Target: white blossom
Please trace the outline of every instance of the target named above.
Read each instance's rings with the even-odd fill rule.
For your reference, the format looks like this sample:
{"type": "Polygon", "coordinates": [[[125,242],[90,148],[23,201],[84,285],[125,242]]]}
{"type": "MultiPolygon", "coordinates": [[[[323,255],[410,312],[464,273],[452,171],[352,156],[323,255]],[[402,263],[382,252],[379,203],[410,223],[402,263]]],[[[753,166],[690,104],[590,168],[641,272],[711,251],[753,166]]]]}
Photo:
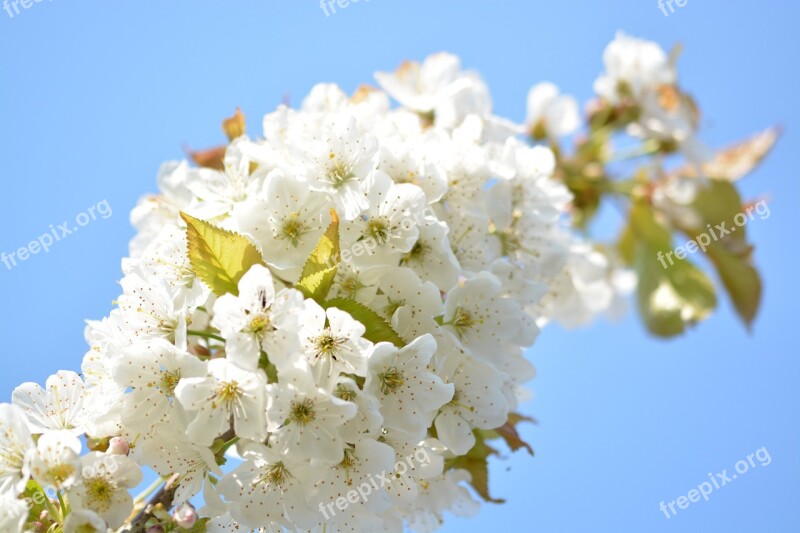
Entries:
{"type": "Polygon", "coordinates": [[[187,435],[193,440],[204,445],[210,445],[216,437],[224,433],[232,422],[236,434],[242,437],[262,441],[266,436],[265,409],[265,388],[266,380],[261,370],[251,371],[245,370],[225,359],[216,359],[208,362],[208,375],[204,377],[196,377],[182,378],[175,389],[175,395],[185,409],[190,412],[192,419],[187,428],[187,435]]]}
{"type": "Polygon", "coordinates": [[[88,422],[88,407],[85,402],[86,396],[85,386],[79,375],[70,371],[59,371],[47,379],[45,390],[35,383],[25,383],[17,387],[12,394],[12,402],[23,410],[27,418],[28,425],[32,433],[44,433],[48,431],[68,430],[77,435],[84,433],[88,422]]]}
{"type": "Polygon", "coordinates": [[[369,369],[364,388],[379,400],[385,426],[413,434],[419,433],[429,426],[431,415],[440,407],[452,399],[454,390],[453,385],[443,383],[441,378],[426,368],[436,350],[436,342],[432,336],[428,334],[418,338],[408,345],[399,349],[388,343],[380,343],[376,345],[369,360],[369,369]]]}

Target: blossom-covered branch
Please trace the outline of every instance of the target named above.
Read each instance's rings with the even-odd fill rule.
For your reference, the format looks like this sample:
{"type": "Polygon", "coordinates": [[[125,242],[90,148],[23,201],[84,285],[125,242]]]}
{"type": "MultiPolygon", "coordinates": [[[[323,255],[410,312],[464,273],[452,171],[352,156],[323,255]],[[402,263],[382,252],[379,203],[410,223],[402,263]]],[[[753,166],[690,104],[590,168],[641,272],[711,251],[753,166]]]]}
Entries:
{"type": "MultiPolygon", "coordinates": [[[[550,320],[579,326],[602,314],[619,315],[633,289],[647,328],[658,336],[676,335],[708,315],[716,303],[715,288],[704,272],[684,259],[665,269],[656,258],[671,247],[673,233],[692,235],[743,209],[734,181],[753,169],[778,137],[770,131],[717,155],[701,143],[698,107],[678,85],[675,61],[656,44],[620,35],[605,50],[606,71],[595,83],[596,98],[587,105],[583,129],[577,103],[548,82],[531,88],[524,125],[493,115],[488,87],[476,73],[462,70],[458,57],[443,52],[375,76],[381,89],[365,86],[348,96],[337,85],[317,84],[296,110],[283,105],[264,117],[262,135],[251,139],[241,112],[223,122],[228,144],[161,167],[157,194],[143,198],[130,215],[137,232],[122,263],[121,296],[107,318],[88,322],[82,372],[59,371],[42,386],[25,382],[0,409],[0,531],[104,532],[276,530],[326,532],[432,530],[442,523],[444,511],[466,515],[477,512],[478,500],[501,502],[489,493],[489,457],[497,454],[495,441],[533,453],[516,428],[529,418],[517,413],[535,369],[523,354],[550,320]],[[608,201],[621,208],[626,221],[617,244],[606,246],[590,239],[594,214],[608,201]],[[144,466],[156,473],[156,481],[136,499],[129,493],[142,482],[144,466]]],[[[751,324],[758,308],[761,284],[743,231],[709,244],[707,251],[743,320],[751,324]]]]}

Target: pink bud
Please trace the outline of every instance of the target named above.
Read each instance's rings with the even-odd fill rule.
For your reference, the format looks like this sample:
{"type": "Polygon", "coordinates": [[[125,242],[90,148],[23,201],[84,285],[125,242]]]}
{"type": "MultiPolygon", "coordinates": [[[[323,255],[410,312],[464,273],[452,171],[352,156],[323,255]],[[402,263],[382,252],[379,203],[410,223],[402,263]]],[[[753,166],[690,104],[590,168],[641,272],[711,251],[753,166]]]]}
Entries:
{"type": "Polygon", "coordinates": [[[108,446],[107,453],[111,454],[124,455],[128,455],[130,448],[129,444],[124,438],[120,437],[114,437],[110,439],[108,446]]]}
{"type": "Polygon", "coordinates": [[[160,524],[155,524],[157,525],[150,526],[146,531],[146,533],[164,533],[164,529],[163,528],[160,524]]]}
{"type": "Polygon", "coordinates": [[[193,527],[198,517],[195,508],[190,503],[186,502],[175,508],[173,512],[173,518],[179,527],[186,529],[193,527]]]}

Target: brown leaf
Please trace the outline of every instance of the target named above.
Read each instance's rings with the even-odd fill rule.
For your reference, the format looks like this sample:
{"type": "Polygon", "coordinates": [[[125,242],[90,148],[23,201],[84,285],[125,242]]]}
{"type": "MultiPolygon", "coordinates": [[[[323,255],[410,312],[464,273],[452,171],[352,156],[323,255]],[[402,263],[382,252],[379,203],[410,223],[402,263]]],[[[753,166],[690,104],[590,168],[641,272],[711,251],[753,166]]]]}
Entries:
{"type": "MultiPolygon", "coordinates": [[[[771,127],[747,139],[718,152],[713,159],[702,165],[702,171],[705,176],[712,178],[731,181],[735,181],[752,172],[771,150],[781,135],[781,129],[777,127],[771,127]]],[[[671,173],[669,177],[697,177],[697,168],[693,165],[687,165],[677,169],[671,173]]]]}
{"type": "Polygon", "coordinates": [[[527,421],[535,423],[534,419],[515,413],[510,413],[507,422],[502,426],[494,430],[506,443],[513,452],[514,452],[521,448],[525,448],[531,456],[535,454],[532,448],[529,444],[522,440],[516,428],[517,424],[522,421],[527,421]]]}
{"type": "Polygon", "coordinates": [[[482,435],[476,433],[476,444],[466,455],[458,457],[450,462],[448,469],[463,469],[468,471],[471,476],[470,484],[481,498],[488,502],[495,503],[504,503],[505,499],[499,499],[491,497],[489,490],[488,456],[493,455],[497,455],[497,451],[492,448],[485,443],[482,435]]]}
{"type": "Polygon", "coordinates": [[[245,116],[237,106],[235,114],[231,117],[224,119],[222,124],[222,128],[230,142],[246,133],[246,125],[245,116]]]}
{"type": "Polygon", "coordinates": [[[187,153],[194,163],[201,167],[210,168],[218,170],[224,170],[224,159],[227,148],[227,146],[220,146],[204,150],[194,151],[187,149],[187,153]]]}
{"type": "Polygon", "coordinates": [[[372,94],[378,92],[378,89],[370,85],[366,84],[361,84],[356,90],[351,97],[351,102],[355,104],[361,103],[366,100],[372,94]]]}
{"type": "MultiPolygon", "coordinates": [[[[186,147],[185,150],[194,163],[201,167],[210,168],[217,170],[224,170],[224,159],[227,148],[226,144],[207,149],[194,151],[186,147]]],[[[246,123],[244,115],[238,107],[234,115],[223,120],[221,128],[230,141],[246,133],[246,123]]]]}

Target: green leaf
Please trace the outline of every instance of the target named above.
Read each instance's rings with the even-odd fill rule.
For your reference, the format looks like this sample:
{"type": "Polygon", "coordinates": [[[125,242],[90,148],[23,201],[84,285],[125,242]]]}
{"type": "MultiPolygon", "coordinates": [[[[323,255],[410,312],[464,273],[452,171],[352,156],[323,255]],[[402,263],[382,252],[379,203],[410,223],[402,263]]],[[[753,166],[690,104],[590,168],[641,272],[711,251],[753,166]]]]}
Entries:
{"type": "Polygon", "coordinates": [[[181,212],[181,216],[187,225],[188,256],[193,272],[211,288],[215,295],[219,296],[229,293],[238,296],[238,283],[245,273],[255,264],[264,265],[264,262],[258,250],[252,242],[244,236],[231,231],[220,228],[181,212]]]}
{"type": "Polygon", "coordinates": [[[268,383],[278,383],[278,378],[277,369],[275,365],[270,361],[268,356],[262,349],[259,359],[258,364],[258,368],[261,368],[266,373],[267,377],[268,383]]]}
{"type": "Polygon", "coordinates": [[[48,511],[53,519],[57,518],[60,510],[52,504],[46,493],[39,483],[31,479],[27,483],[24,491],[22,495],[30,506],[27,520],[25,521],[28,523],[38,522],[43,511],[48,511]]]}
{"type": "Polygon", "coordinates": [[[491,497],[489,490],[488,456],[493,455],[497,455],[497,451],[486,444],[484,438],[481,434],[476,432],[476,443],[473,447],[466,455],[457,457],[447,462],[447,469],[463,469],[469,472],[471,476],[470,484],[481,498],[488,502],[495,503],[504,503],[505,499],[498,499],[491,497]]]}
{"type": "MultiPolygon", "coordinates": [[[[206,533],[207,529],[207,525],[211,518],[204,517],[206,518],[198,518],[194,525],[185,532],[189,533],[206,533]]],[[[179,528],[177,531],[185,531],[179,528]]]]}
{"type": "Polygon", "coordinates": [[[670,231],[657,221],[651,206],[641,200],[635,202],[631,209],[631,224],[635,237],[635,265],[639,280],[637,296],[639,311],[649,331],[657,336],[670,337],[683,333],[687,327],[706,318],[716,306],[716,297],[713,285],[706,275],[698,268],[685,260],[677,258],[672,250],[672,241],[670,231]]]}
{"type": "Polygon", "coordinates": [[[701,188],[691,207],[700,219],[700,227],[682,227],[682,231],[691,239],[702,242],[738,314],[749,328],[759,309],[762,290],[761,280],[758,272],[752,263],[752,247],[746,241],[746,226],[737,226],[734,221],[737,215],[746,216],[740,196],[734,185],[728,181],[712,179],[707,187],[701,188]],[[714,228],[720,223],[726,223],[725,230],[732,230],[727,235],[721,236],[722,231],[714,228]]]}
{"type": "Polygon", "coordinates": [[[617,242],[617,250],[624,264],[628,266],[632,266],[635,260],[635,251],[636,241],[633,229],[630,225],[626,225],[622,231],[617,242]]]}
{"type": "Polygon", "coordinates": [[[331,208],[331,222],[326,231],[319,240],[316,246],[305,262],[300,278],[296,286],[308,298],[312,298],[318,302],[322,302],[329,292],[335,278],[340,260],[339,221],[336,211],[331,208]]]}
{"type": "Polygon", "coordinates": [[[726,249],[722,246],[713,246],[708,249],[708,255],[715,266],[724,286],[732,301],[737,312],[749,329],[758,312],[762,291],[762,284],[759,273],[751,263],[750,257],[752,248],[748,247],[747,251],[742,253],[736,253],[726,249]]]}
{"type": "Polygon", "coordinates": [[[354,300],[346,298],[336,298],[326,301],[321,305],[326,308],[335,307],[349,313],[356,320],[362,323],[366,329],[364,336],[367,339],[375,343],[382,342],[390,342],[399,348],[404,347],[406,343],[385,319],[368,307],[354,300]]]}

